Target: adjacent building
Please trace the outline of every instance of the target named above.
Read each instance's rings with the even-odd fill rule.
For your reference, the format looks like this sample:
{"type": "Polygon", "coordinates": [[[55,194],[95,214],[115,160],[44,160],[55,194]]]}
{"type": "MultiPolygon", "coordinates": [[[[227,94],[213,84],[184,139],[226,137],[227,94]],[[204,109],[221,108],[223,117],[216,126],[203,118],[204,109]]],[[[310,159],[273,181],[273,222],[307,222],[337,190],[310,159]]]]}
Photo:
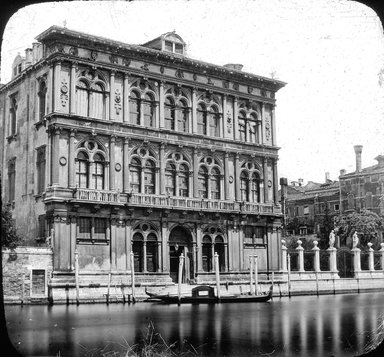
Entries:
{"type": "Polygon", "coordinates": [[[0,89],[1,111],[3,201],[11,205],[19,232],[31,243],[50,244],[53,250],[53,274],[74,274],[76,253],[81,273],[101,274],[108,273],[125,275],[130,272],[130,251],[134,256],[134,268],[139,277],[161,281],[177,280],[179,255],[185,255],[185,281],[202,281],[213,275],[213,255],[218,252],[220,269],[227,279],[238,278],[249,271],[249,255],[258,254],[260,272],[281,270],[281,231],[282,211],[279,203],[277,162],[279,149],[276,143],[275,94],[286,83],[244,72],[239,64],[220,66],[191,59],[185,56],[185,41],[173,31],[141,45],[131,45],[54,26],[37,36],[37,42],[14,61],[12,80],[0,89]]]}

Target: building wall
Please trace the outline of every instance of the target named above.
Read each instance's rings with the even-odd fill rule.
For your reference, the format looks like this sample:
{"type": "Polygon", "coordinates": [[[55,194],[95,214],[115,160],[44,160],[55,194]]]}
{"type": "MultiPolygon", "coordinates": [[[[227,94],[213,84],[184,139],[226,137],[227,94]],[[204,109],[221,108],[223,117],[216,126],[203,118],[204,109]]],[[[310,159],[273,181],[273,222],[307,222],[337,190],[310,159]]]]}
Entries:
{"type": "MultiPolygon", "coordinates": [[[[156,249],[156,272],[171,271],[171,251],[181,245],[186,256],[186,273],[202,271],[204,263],[211,270],[203,255],[205,229],[220,231],[219,241],[214,244],[215,235],[205,237],[211,239],[210,260],[217,248],[226,257],[221,262],[223,272],[248,270],[249,256],[258,253],[261,270],[280,269],[279,236],[281,214],[277,194],[277,153],[274,115],[275,93],[284,83],[241,73],[183,58],[176,60],[171,56],[149,49],[117,46],[113,41],[109,43],[65,30],[59,33],[51,29],[39,36],[42,46],[36,47],[36,61],[9,84],[1,89],[5,104],[1,119],[6,133],[10,134],[12,96],[17,95],[17,135],[8,135],[5,144],[3,163],[4,171],[3,197],[13,206],[17,226],[21,234],[32,239],[46,238],[54,252],[54,270],[73,272],[75,250],[79,251],[79,266],[82,271],[109,270],[129,271],[129,252],[141,244],[141,258],[151,254],[145,250],[156,249]],[[182,161],[187,166],[188,197],[167,194],[166,167],[169,160],[177,167],[182,161]],[[185,131],[169,128],[167,98],[172,98],[177,104],[174,112],[179,113],[183,104],[188,118],[185,131]],[[154,192],[144,180],[150,176],[140,173],[142,180],[140,188],[134,183],[133,159],[140,161],[139,171],[144,172],[149,161],[154,165],[154,192]],[[244,197],[240,177],[243,172],[258,175],[258,198],[251,197],[251,191],[244,197]],[[16,156],[15,202],[8,198],[8,161],[16,156]],[[45,151],[44,192],[38,192],[41,178],[37,156],[42,147],[45,151]],[[199,104],[207,108],[207,134],[199,132],[199,104]],[[198,170],[207,167],[207,197],[202,197],[198,170]],[[215,183],[212,177],[215,167],[218,171],[220,197],[211,197],[211,188],[215,183]],[[245,140],[240,132],[242,114],[248,123],[244,130],[251,139],[245,140]],[[141,230],[142,222],[151,222],[153,237],[141,230]],[[135,117],[134,92],[138,98],[140,116],[135,117]],[[140,230],[144,241],[134,243],[136,229],[140,230]],[[181,227],[177,237],[172,239],[172,228],[181,227]],[[88,170],[84,176],[79,175],[83,163],[88,170]],[[96,166],[100,170],[97,183],[94,175],[96,166]],[[100,41],[97,50],[90,44],[100,41]],[[81,155],[88,157],[85,165],[81,155]],[[214,128],[215,117],[219,125],[214,128]]],[[[143,273],[154,261],[136,261],[143,273]]]]}

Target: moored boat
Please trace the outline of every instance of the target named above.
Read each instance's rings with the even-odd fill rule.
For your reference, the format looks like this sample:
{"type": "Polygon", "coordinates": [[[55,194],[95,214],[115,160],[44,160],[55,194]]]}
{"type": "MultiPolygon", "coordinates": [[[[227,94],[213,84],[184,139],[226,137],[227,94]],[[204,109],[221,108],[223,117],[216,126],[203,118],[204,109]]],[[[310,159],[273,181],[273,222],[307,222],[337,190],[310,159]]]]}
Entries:
{"type": "Polygon", "coordinates": [[[146,301],[160,302],[168,304],[183,304],[187,303],[194,304],[203,304],[226,303],[255,302],[265,302],[269,301],[272,297],[273,287],[271,286],[268,292],[256,295],[246,294],[223,295],[219,297],[215,295],[214,288],[210,286],[205,286],[204,285],[193,288],[190,296],[184,295],[179,296],[174,294],[154,294],[147,291],[146,292],[149,297],[146,301]]]}

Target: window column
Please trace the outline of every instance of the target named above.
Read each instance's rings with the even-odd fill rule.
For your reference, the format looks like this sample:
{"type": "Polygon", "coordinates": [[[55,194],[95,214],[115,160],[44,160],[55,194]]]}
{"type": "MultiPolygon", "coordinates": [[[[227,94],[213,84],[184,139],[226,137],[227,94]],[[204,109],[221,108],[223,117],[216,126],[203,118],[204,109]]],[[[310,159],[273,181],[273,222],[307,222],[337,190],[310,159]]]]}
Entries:
{"type": "Polygon", "coordinates": [[[53,131],[54,133],[52,146],[52,156],[51,160],[52,170],[52,185],[59,185],[59,148],[60,132],[60,128],[54,128],[53,131]]]}
{"type": "Polygon", "coordinates": [[[60,106],[60,94],[59,96],[60,91],[60,87],[61,67],[61,62],[59,61],[54,63],[54,86],[53,95],[54,99],[53,103],[53,111],[55,112],[59,110],[60,106]]]}
{"type": "Polygon", "coordinates": [[[273,185],[274,203],[277,204],[278,204],[279,200],[278,193],[278,174],[277,163],[278,159],[276,158],[274,159],[273,160],[273,185]]]}
{"type": "Polygon", "coordinates": [[[164,91],[164,81],[160,81],[159,88],[159,126],[160,128],[164,128],[164,106],[165,102],[164,91]]]}
{"type": "Polygon", "coordinates": [[[129,80],[128,82],[129,77],[128,73],[124,73],[123,90],[123,122],[127,123],[128,121],[129,123],[129,80]]]}
{"type": "Polygon", "coordinates": [[[75,162],[75,142],[74,144],[76,130],[71,128],[70,132],[69,143],[68,164],[68,187],[70,188],[74,188],[75,186],[75,178],[74,174],[75,162]]]}
{"type": "Polygon", "coordinates": [[[76,66],[77,68],[76,63],[72,63],[71,65],[70,80],[71,81],[70,86],[70,114],[75,114],[76,112],[76,66]]]}
{"type": "Polygon", "coordinates": [[[226,138],[227,137],[226,132],[226,118],[225,113],[227,105],[226,103],[227,101],[227,96],[225,95],[223,95],[223,106],[221,118],[221,125],[222,123],[221,130],[221,136],[222,138],[226,138]]]}
{"type": "Polygon", "coordinates": [[[116,136],[114,135],[113,134],[110,138],[110,146],[109,151],[110,157],[109,162],[110,160],[110,176],[109,189],[111,190],[115,190],[115,146],[116,136]]]}
{"type": "Polygon", "coordinates": [[[143,272],[146,273],[147,271],[147,238],[145,237],[143,241],[143,272]]]}
{"type": "MultiPolygon", "coordinates": [[[[110,94],[109,98],[112,98],[113,96],[115,84],[115,71],[111,71],[110,74],[110,94]]],[[[111,120],[115,119],[112,117],[114,116],[113,109],[114,106],[110,102],[109,109],[109,119],[111,120]]],[[[108,119],[107,117],[106,119],[108,119]]]]}
{"type": "Polygon", "coordinates": [[[234,127],[234,138],[235,140],[239,140],[239,135],[238,110],[238,99],[239,98],[235,97],[234,98],[233,114],[234,120],[233,119],[234,127]]]}
{"type": "Polygon", "coordinates": [[[264,181],[263,179],[264,191],[264,202],[267,203],[269,202],[268,187],[268,161],[267,157],[263,157],[263,175],[264,181]]]}
{"type": "Polygon", "coordinates": [[[261,130],[260,143],[263,144],[265,143],[264,137],[265,129],[265,102],[261,103],[261,130]]]}
{"type": "Polygon", "coordinates": [[[47,131],[48,137],[47,152],[47,156],[46,163],[47,161],[46,170],[46,182],[47,187],[51,186],[52,180],[51,181],[51,176],[52,156],[52,132],[49,128],[47,131]]]}
{"type": "Polygon", "coordinates": [[[129,164],[130,160],[129,155],[129,138],[125,136],[123,144],[123,191],[127,193],[130,191],[130,187],[129,176],[130,175],[129,168],[129,164]]]}
{"type": "Polygon", "coordinates": [[[240,185],[240,170],[239,157],[239,153],[236,153],[234,163],[235,161],[235,197],[236,201],[240,201],[241,200],[240,185]]]}
{"type": "Polygon", "coordinates": [[[272,135],[272,144],[273,146],[277,145],[276,140],[276,126],[275,109],[275,105],[272,105],[271,116],[272,135]]]}
{"type": "Polygon", "coordinates": [[[203,271],[203,266],[202,253],[203,255],[202,248],[202,241],[201,226],[200,224],[196,224],[196,241],[198,253],[197,262],[198,267],[197,271],[198,273],[202,273],[203,271]]]}
{"type": "Polygon", "coordinates": [[[163,195],[165,194],[165,165],[166,167],[165,159],[165,155],[164,153],[166,144],[163,142],[160,143],[159,153],[159,157],[160,173],[159,181],[161,182],[159,183],[160,189],[160,194],[163,195]]]}
{"type": "Polygon", "coordinates": [[[224,155],[224,199],[227,200],[229,199],[229,153],[226,151],[224,155]]]}
{"type": "Polygon", "coordinates": [[[48,80],[47,87],[47,114],[52,112],[53,110],[53,90],[54,92],[53,85],[53,67],[52,62],[49,66],[48,80]]]}
{"type": "Polygon", "coordinates": [[[195,146],[193,149],[193,197],[195,197],[195,198],[199,197],[198,188],[199,190],[198,179],[198,173],[199,169],[197,153],[197,149],[195,146]]]}
{"type": "Polygon", "coordinates": [[[196,134],[197,132],[197,112],[196,88],[193,88],[192,91],[192,110],[191,114],[192,126],[192,133],[196,134]]]}

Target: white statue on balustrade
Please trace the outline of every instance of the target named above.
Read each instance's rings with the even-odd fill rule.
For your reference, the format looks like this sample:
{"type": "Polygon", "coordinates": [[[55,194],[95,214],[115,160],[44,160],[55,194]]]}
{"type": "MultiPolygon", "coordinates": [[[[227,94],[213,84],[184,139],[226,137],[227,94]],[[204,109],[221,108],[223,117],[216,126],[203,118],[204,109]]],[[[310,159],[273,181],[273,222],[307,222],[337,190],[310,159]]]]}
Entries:
{"type": "Polygon", "coordinates": [[[332,230],[329,235],[329,248],[334,248],[335,240],[335,235],[334,230],[332,230]]]}
{"type": "Polygon", "coordinates": [[[359,239],[356,231],[355,231],[352,238],[352,242],[353,244],[352,249],[357,249],[357,246],[359,242],[359,239]]]}

